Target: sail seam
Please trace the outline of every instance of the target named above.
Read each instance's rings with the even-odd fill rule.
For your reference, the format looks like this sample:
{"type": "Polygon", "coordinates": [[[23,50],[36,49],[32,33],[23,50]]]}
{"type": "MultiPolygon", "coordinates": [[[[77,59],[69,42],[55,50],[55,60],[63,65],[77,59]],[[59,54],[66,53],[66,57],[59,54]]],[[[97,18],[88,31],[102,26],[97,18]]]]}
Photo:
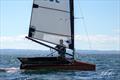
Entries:
{"type": "Polygon", "coordinates": [[[72,36],[60,34],[48,32],[37,30],[35,30],[35,31],[48,34],[56,35],[63,36],[70,37],[72,36]]]}
{"type": "Polygon", "coordinates": [[[46,42],[51,44],[58,45],[58,44],[48,41],[46,41],[46,40],[33,37],[33,39],[34,39],[46,42]]]}
{"type": "Polygon", "coordinates": [[[64,12],[69,13],[71,12],[63,10],[51,8],[40,6],[39,7],[41,8],[53,10],[64,12]]]}

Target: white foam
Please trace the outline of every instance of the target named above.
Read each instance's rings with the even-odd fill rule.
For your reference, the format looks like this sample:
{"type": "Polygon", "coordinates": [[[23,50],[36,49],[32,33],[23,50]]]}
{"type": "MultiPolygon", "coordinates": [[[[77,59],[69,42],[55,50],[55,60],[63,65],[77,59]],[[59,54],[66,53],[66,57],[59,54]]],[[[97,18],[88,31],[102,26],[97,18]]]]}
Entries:
{"type": "Polygon", "coordinates": [[[12,67],[10,68],[0,68],[0,72],[2,72],[13,73],[17,72],[19,69],[19,68],[12,67]]]}

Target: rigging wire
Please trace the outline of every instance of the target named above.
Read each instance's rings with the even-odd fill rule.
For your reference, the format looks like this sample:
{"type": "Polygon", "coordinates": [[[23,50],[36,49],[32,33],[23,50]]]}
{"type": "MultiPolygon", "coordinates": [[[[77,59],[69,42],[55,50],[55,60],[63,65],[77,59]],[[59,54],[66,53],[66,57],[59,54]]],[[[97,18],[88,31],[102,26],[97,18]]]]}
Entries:
{"type": "Polygon", "coordinates": [[[89,32],[88,34],[87,26],[85,22],[85,18],[83,14],[83,12],[80,5],[80,0],[78,0],[79,6],[78,6],[80,10],[82,18],[81,18],[83,21],[83,26],[85,27],[83,27],[86,33],[87,38],[90,50],[91,48],[92,50],[92,46],[91,41],[89,37],[89,32]]]}
{"type": "Polygon", "coordinates": [[[51,53],[46,56],[54,56],[54,53],[58,52],[57,51],[51,48],[50,47],[50,51],[51,53]]]}

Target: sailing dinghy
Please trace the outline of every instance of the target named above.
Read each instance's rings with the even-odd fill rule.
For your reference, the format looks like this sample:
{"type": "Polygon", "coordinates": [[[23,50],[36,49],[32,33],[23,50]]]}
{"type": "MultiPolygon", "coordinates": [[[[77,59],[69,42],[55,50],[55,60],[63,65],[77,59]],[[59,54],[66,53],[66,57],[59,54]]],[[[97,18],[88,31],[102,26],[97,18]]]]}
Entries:
{"type": "Polygon", "coordinates": [[[45,69],[54,70],[82,70],[91,71],[96,69],[94,68],[96,68],[94,64],[87,63],[75,60],[74,57],[75,53],[74,42],[74,0],[34,0],[33,3],[31,18],[29,30],[28,36],[26,38],[33,41],[34,42],[41,44],[45,46],[53,49],[61,53],[64,53],[63,51],[52,46],[48,45],[48,43],[54,44],[55,45],[59,45],[59,41],[62,40],[63,40],[63,44],[65,45],[65,48],[70,49],[72,50],[72,54],[68,53],[65,52],[65,56],[66,55],[68,55],[72,57],[70,60],[70,58],[50,57],[19,57],[18,59],[20,60],[21,64],[20,69],[31,70],[29,69],[36,70],[36,69],[43,70],[47,70],[45,69]],[[46,43],[43,43],[44,42],[46,43]]]}

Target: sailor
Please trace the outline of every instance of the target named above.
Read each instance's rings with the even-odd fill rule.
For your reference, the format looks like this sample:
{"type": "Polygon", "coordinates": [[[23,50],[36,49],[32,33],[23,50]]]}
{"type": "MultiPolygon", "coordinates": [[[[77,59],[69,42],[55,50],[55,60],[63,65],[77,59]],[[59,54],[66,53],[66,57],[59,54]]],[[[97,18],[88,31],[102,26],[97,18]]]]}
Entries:
{"type": "Polygon", "coordinates": [[[61,38],[59,42],[61,43],[54,48],[57,48],[59,50],[58,53],[60,58],[65,59],[66,48],[64,44],[63,45],[63,40],[61,38]]]}

